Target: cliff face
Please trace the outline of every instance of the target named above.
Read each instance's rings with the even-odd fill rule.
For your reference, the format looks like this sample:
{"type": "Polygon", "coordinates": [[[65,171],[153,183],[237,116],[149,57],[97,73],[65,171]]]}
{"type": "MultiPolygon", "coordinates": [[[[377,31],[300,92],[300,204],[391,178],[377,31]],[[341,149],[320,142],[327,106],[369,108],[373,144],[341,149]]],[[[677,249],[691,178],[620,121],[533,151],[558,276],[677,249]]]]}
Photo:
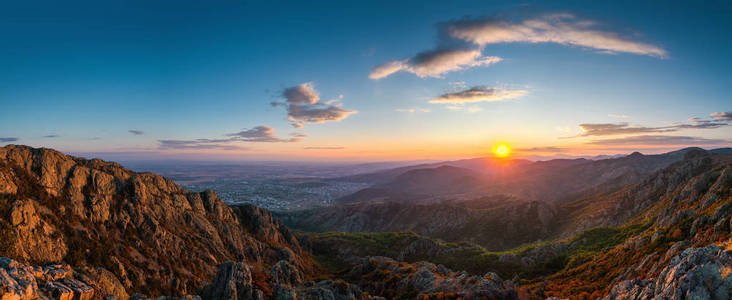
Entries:
{"type": "Polygon", "coordinates": [[[8,256],[30,264],[41,264],[64,261],[75,267],[102,267],[111,271],[128,290],[156,294],[178,295],[195,293],[212,279],[218,265],[226,261],[245,261],[259,278],[266,278],[272,266],[279,262],[285,263],[304,275],[312,273],[312,263],[288,229],[273,219],[268,211],[252,206],[229,207],[212,191],[193,193],[186,191],[167,179],[153,174],[132,172],[115,163],[71,157],[53,150],[11,145],[0,149],[0,235],[0,256],[8,256]]]}

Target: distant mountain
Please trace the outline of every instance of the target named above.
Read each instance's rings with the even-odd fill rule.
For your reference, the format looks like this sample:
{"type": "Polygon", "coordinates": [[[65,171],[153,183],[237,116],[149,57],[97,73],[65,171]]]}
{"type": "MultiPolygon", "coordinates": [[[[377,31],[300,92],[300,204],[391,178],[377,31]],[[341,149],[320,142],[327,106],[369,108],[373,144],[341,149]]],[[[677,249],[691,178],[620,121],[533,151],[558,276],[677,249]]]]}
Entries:
{"type": "Polygon", "coordinates": [[[372,183],[371,187],[336,200],[336,203],[352,203],[368,201],[396,201],[409,202],[420,201],[425,202],[452,199],[464,199],[499,194],[512,195],[523,200],[557,203],[572,201],[590,194],[605,193],[635,182],[683,158],[684,154],[701,148],[688,148],[680,150],[656,155],[646,155],[636,152],[630,155],[616,158],[599,160],[579,159],[561,159],[533,162],[522,160],[504,160],[493,158],[481,158],[412,166],[343,178],[347,180],[372,183]]]}

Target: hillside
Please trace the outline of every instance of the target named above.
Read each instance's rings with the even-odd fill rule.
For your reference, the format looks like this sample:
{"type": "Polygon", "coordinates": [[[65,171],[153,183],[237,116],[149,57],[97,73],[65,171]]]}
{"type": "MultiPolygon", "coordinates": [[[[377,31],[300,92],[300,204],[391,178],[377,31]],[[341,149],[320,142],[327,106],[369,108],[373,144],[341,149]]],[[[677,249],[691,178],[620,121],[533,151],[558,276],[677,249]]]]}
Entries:
{"type": "MultiPolygon", "coordinates": [[[[558,207],[560,218],[552,219],[559,227],[555,237],[547,236],[546,241],[504,251],[492,251],[487,247],[468,242],[450,243],[411,232],[391,233],[317,233],[305,235],[304,244],[324,266],[334,270],[348,268],[355,257],[386,255],[408,262],[426,260],[479,275],[489,270],[519,285],[519,296],[523,299],[542,299],[552,296],[575,299],[689,299],[728,299],[732,293],[732,259],[732,156],[701,150],[686,151],[681,160],[617,191],[602,196],[595,195],[558,207]]],[[[432,211],[424,211],[425,215],[434,216],[434,225],[452,222],[457,217],[447,218],[432,211]]],[[[390,210],[384,209],[363,219],[374,219],[390,210]]],[[[349,214],[354,218],[365,211],[349,214]]],[[[483,227],[484,231],[493,231],[491,227],[483,227]]],[[[467,241],[472,237],[462,236],[467,241]]]]}
{"type": "Polygon", "coordinates": [[[187,192],[168,179],[149,173],[136,173],[110,162],[77,158],[49,149],[10,145],[0,149],[0,299],[30,299],[43,298],[66,299],[145,299],[144,295],[157,296],[166,295],[194,299],[199,295],[204,299],[353,299],[377,299],[381,296],[451,293],[457,296],[478,292],[488,295],[515,295],[514,287],[495,276],[476,276],[473,280],[484,283],[477,286],[458,280],[460,273],[423,265],[398,264],[399,268],[392,270],[390,260],[372,259],[352,270],[351,283],[324,271],[289,230],[266,210],[251,205],[227,206],[213,191],[187,192]],[[380,273],[387,269],[400,273],[400,278],[384,278],[385,288],[374,288],[358,278],[380,273]],[[435,286],[422,284],[420,276],[431,272],[447,283],[435,286]]]}

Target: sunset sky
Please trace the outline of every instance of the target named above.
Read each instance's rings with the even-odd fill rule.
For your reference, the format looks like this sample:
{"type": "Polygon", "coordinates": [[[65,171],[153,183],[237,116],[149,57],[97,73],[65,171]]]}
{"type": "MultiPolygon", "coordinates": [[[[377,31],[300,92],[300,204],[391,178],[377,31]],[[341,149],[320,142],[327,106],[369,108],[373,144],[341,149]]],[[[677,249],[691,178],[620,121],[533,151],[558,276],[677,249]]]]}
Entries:
{"type": "Polygon", "coordinates": [[[651,1],[565,2],[418,1],[397,3],[390,1],[298,1],[97,1],[6,1],[0,5],[0,145],[19,144],[48,147],[72,153],[104,153],[109,156],[148,158],[275,160],[386,160],[463,158],[489,155],[497,143],[510,144],[516,157],[557,157],[640,152],[655,153],[691,146],[714,148],[732,146],[732,33],[732,3],[724,1],[694,2],[651,1]]]}

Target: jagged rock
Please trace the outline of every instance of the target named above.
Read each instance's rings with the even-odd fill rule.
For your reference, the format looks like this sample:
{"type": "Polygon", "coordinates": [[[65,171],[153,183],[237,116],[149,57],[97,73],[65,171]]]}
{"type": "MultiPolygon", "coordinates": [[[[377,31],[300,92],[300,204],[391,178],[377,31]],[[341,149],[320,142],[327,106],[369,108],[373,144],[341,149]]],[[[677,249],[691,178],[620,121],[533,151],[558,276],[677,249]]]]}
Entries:
{"type": "Polygon", "coordinates": [[[346,277],[363,287],[365,291],[372,295],[377,295],[387,297],[395,297],[389,291],[397,291],[418,295],[449,292],[457,294],[460,298],[483,297],[491,299],[517,299],[517,294],[510,283],[504,282],[498,275],[491,273],[481,276],[470,275],[465,272],[456,273],[444,268],[439,268],[432,263],[422,262],[410,264],[383,257],[368,257],[360,259],[359,263],[349,271],[346,277]],[[389,283],[391,285],[381,284],[368,284],[374,281],[389,283]]]}
{"type": "Polygon", "coordinates": [[[227,262],[220,265],[213,282],[205,288],[203,295],[203,299],[220,299],[224,300],[228,299],[235,300],[252,299],[254,295],[254,291],[250,269],[246,264],[240,262],[236,263],[232,262],[227,262]]]}
{"type": "Polygon", "coordinates": [[[53,281],[50,281],[46,283],[45,289],[50,297],[57,300],[72,300],[74,296],[73,290],[62,283],[53,281]]]}
{"type": "Polygon", "coordinates": [[[714,245],[701,248],[688,248],[679,255],[674,257],[669,264],[663,269],[655,280],[641,280],[637,279],[624,281],[612,288],[605,300],[636,299],[656,299],[660,300],[703,299],[725,300],[732,298],[732,277],[729,273],[732,265],[732,251],[726,251],[714,245]]]}
{"type": "Polygon", "coordinates": [[[316,283],[312,281],[305,283],[297,289],[298,298],[299,297],[303,299],[322,300],[351,300],[382,299],[384,298],[369,296],[364,294],[359,287],[342,280],[324,280],[316,283]]]}
{"type": "Polygon", "coordinates": [[[273,266],[271,272],[271,276],[276,284],[290,286],[297,286],[303,282],[303,274],[293,265],[287,261],[281,260],[273,266]]]}
{"type": "Polygon", "coordinates": [[[83,281],[89,285],[94,285],[103,295],[110,295],[121,300],[127,300],[129,297],[123,285],[113,273],[101,267],[91,268],[85,270],[88,274],[88,279],[83,281]]]}
{"type": "MultiPolygon", "coordinates": [[[[174,184],[171,180],[148,173],[137,173],[126,169],[115,163],[71,157],[50,149],[39,149],[23,146],[10,145],[0,148],[0,192],[9,203],[8,220],[13,229],[15,256],[33,264],[43,264],[65,260],[75,267],[104,267],[114,274],[127,291],[143,291],[159,294],[185,295],[197,292],[214,277],[218,264],[227,261],[245,261],[270,268],[280,260],[285,260],[302,272],[312,272],[312,259],[304,254],[295,236],[267,211],[254,206],[228,207],[213,191],[189,192],[174,184]]],[[[57,281],[60,274],[49,274],[57,281]]]]}

